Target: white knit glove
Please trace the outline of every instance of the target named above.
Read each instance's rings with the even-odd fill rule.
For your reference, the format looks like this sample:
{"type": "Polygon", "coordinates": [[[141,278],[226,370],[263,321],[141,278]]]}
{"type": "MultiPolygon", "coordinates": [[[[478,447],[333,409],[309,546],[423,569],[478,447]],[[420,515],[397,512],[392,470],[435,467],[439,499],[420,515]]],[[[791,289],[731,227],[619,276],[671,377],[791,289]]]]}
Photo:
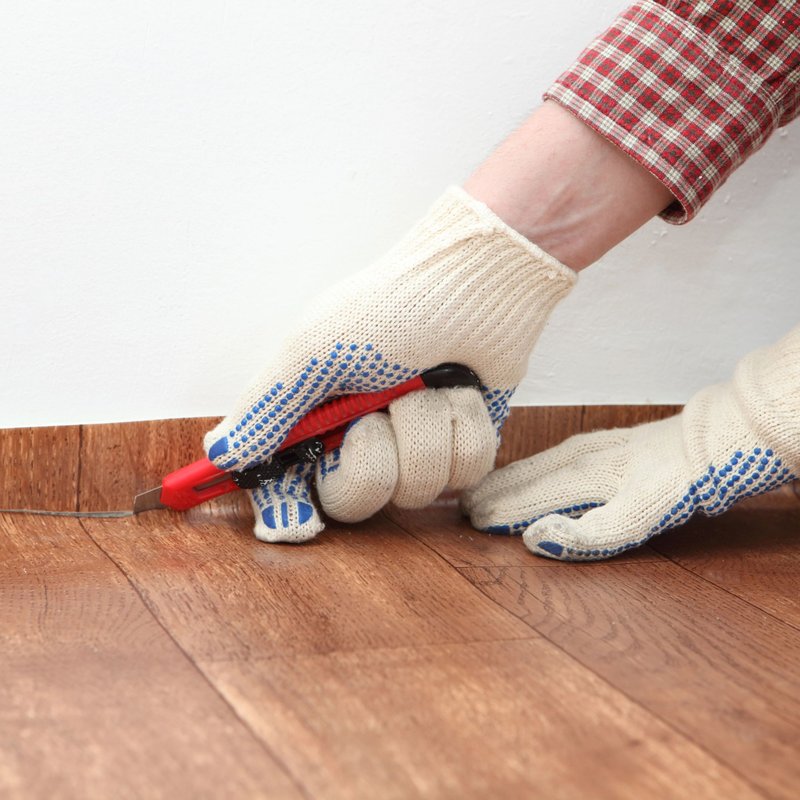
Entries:
{"type": "MultiPolygon", "coordinates": [[[[483,411],[498,432],[508,413],[508,400],[525,371],[529,354],[552,308],[572,288],[576,274],[506,225],[493,212],[459,188],[450,188],[403,240],[373,266],[351,277],[312,303],[296,331],[287,340],[281,356],[241,398],[234,412],[207,434],[204,442],[209,458],[219,469],[242,470],[269,459],[294,424],[312,408],[335,395],[373,391],[393,386],[443,362],[458,362],[471,368],[481,378],[483,411]]],[[[349,432],[341,453],[328,454],[318,468],[320,496],[333,512],[351,520],[379,507],[374,488],[355,489],[356,466],[344,468],[350,448],[366,459],[372,447],[353,444],[384,425],[378,441],[390,449],[393,436],[402,451],[394,459],[399,478],[391,495],[410,496],[400,477],[426,469],[437,476],[412,500],[426,502],[446,471],[436,458],[467,472],[474,483],[477,461],[488,470],[482,447],[463,464],[454,455],[458,437],[450,439],[451,453],[443,454],[444,438],[430,431],[475,414],[475,403],[439,399],[437,390],[424,392],[426,399],[402,398],[391,406],[392,430],[384,422],[366,421],[349,432]],[[406,420],[417,414],[430,421],[415,427],[406,420]],[[334,477],[339,463],[339,477],[326,489],[325,484],[334,477]],[[432,436],[435,445],[426,446],[423,440],[432,436]]],[[[309,494],[313,470],[308,466],[291,469],[284,478],[252,492],[257,537],[270,541],[301,541],[312,537],[324,527],[309,494]]],[[[379,457],[384,464],[391,460],[384,451],[379,457]]]]}
{"type": "Polygon", "coordinates": [[[475,489],[462,495],[462,506],[477,528],[494,533],[522,534],[526,545],[535,554],[565,560],[600,560],[638,546],[655,535],[681,525],[696,512],[710,516],[721,514],[740,498],[764,493],[800,475],[800,326],[772,347],[756,351],[739,362],[732,382],[708,387],[693,397],[678,416],[637,427],[576,435],[554,448],[494,472],[475,489]]]}

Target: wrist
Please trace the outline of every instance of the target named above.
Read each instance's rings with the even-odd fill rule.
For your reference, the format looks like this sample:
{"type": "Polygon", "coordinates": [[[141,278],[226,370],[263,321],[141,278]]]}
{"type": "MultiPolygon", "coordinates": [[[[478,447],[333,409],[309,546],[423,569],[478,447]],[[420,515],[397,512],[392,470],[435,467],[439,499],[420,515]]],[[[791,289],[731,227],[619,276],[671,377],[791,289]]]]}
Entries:
{"type": "Polygon", "coordinates": [[[465,190],[490,208],[510,226],[572,269],[579,270],[589,265],[672,202],[672,195],[658,180],[639,164],[556,103],[549,101],[542,106],[488,158],[465,183],[465,190]]]}

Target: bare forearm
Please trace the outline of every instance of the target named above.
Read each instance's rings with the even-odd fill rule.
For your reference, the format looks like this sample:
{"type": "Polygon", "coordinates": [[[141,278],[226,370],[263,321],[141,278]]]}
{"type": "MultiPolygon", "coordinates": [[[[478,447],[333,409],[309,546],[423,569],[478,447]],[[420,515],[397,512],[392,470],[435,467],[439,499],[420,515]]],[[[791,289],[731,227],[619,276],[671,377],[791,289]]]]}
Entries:
{"type": "Polygon", "coordinates": [[[556,103],[547,101],[501,144],[463,185],[470,194],[487,205],[508,224],[575,271],[588,266],[671,203],[674,199],[664,185],[644,168],[556,103]]]}

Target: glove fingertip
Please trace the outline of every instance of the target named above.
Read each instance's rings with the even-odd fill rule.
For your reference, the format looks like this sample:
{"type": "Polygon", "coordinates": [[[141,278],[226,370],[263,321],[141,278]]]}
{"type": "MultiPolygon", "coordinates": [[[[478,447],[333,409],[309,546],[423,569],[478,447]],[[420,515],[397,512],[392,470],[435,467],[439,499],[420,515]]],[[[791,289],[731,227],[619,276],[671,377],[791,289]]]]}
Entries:
{"type": "Polygon", "coordinates": [[[542,519],[527,528],[523,533],[523,540],[527,548],[536,555],[561,560],[568,560],[569,549],[564,539],[569,537],[567,525],[571,521],[554,515],[542,519]]]}
{"type": "Polygon", "coordinates": [[[301,501],[285,500],[279,503],[265,506],[256,517],[256,523],[254,527],[254,534],[259,540],[272,543],[282,542],[297,543],[307,541],[313,538],[324,529],[324,524],[312,504],[301,501]]]}
{"type": "Polygon", "coordinates": [[[281,477],[249,492],[255,518],[254,534],[259,540],[269,542],[302,542],[313,538],[324,529],[324,524],[313,502],[310,490],[310,482],[314,472],[307,464],[291,468],[281,477]]]}
{"type": "Polygon", "coordinates": [[[596,542],[588,541],[582,530],[582,521],[556,514],[545,517],[529,526],[523,533],[523,540],[527,548],[536,555],[564,561],[591,561],[608,559],[614,552],[596,542]]]}

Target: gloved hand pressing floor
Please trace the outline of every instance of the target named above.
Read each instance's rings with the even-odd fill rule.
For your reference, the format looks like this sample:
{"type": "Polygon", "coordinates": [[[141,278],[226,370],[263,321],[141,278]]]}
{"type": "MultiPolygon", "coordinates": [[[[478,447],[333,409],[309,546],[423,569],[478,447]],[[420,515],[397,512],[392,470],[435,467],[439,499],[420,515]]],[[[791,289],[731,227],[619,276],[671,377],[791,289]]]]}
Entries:
{"type": "MultiPolygon", "coordinates": [[[[208,457],[218,468],[243,470],[269,459],[293,425],[313,407],[336,395],[389,388],[445,361],[468,365],[482,380],[482,390],[435,390],[413,393],[394,402],[387,416],[372,416],[352,426],[340,451],[325,456],[317,468],[321,503],[337,518],[352,521],[370,516],[390,498],[408,507],[426,505],[446,486],[473,486],[491,467],[500,429],[508,413],[508,400],[525,371],[529,354],[552,308],[571,288],[577,275],[505,224],[491,210],[459,188],[450,188],[398,245],[372,267],[357,274],[313,302],[277,360],[241,398],[234,412],[205,436],[208,457]]],[[[324,527],[311,498],[312,468],[304,466],[290,469],[282,479],[250,493],[256,515],[255,535],[266,541],[304,541],[324,527]]]]}
{"type": "Polygon", "coordinates": [[[708,387],[694,396],[678,416],[642,426],[577,435],[549,450],[491,473],[477,488],[462,495],[462,506],[476,528],[495,533],[522,534],[526,546],[535,554],[563,560],[598,560],[635,548],[654,536],[684,523],[696,512],[710,516],[721,514],[741,498],[766,492],[800,475],[800,326],[771,347],[753,352],[738,364],[732,382],[708,387]]]}

